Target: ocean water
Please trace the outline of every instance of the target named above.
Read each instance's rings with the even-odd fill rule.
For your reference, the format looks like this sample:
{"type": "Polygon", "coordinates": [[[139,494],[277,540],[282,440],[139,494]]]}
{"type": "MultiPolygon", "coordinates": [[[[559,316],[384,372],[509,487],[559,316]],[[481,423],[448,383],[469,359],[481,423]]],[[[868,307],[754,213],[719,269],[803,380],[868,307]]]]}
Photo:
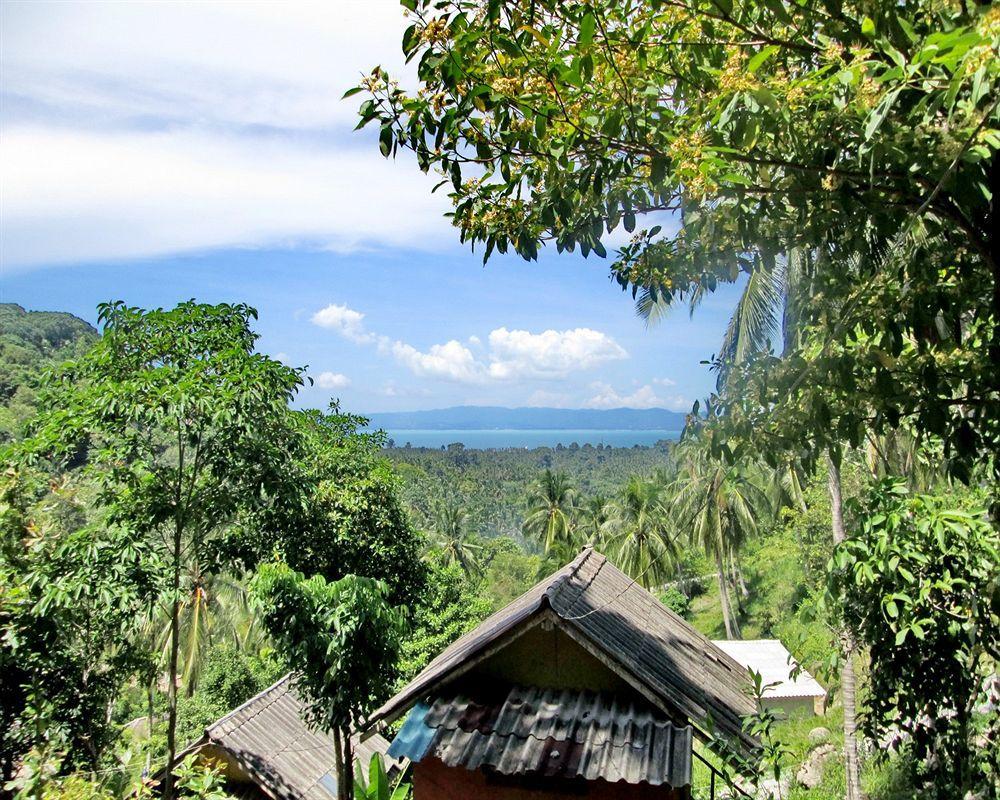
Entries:
{"type": "Polygon", "coordinates": [[[635,445],[650,446],[661,440],[678,440],[681,430],[547,430],[499,429],[475,430],[404,430],[394,429],[385,431],[396,447],[404,447],[408,442],[413,447],[439,448],[454,443],[460,443],[471,449],[531,448],[554,447],[559,444],[567,446],[573,443],[622,447],[631,447],[635,445]]]}

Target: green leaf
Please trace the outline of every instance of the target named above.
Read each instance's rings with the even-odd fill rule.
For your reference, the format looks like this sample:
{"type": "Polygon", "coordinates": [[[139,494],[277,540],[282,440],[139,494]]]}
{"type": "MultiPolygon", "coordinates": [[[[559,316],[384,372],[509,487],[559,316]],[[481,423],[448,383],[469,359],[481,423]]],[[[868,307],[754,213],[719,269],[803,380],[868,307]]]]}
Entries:
{"type": "Polygon", "coordinates": [[[870,38],[874,36],[876,28],[874,21],[869,17],[865,17],[862,22],[861,29],[862,34],[870,38]]]}
{"type": "Polygon", "coordinates": [[[579,34],[578,40],[581,46],[587,46],[592,42],[594,35],[596,24],[596,19],[593,13],[588,10],[584,15],[580,23],[579,34]]]}
{"type": "Polygon", "coordinates": [[[747,65],[747,72],[753,75],[768,58],[779,50],[779,45],[769,45],[758,52],[750,59],[747,65]]]}

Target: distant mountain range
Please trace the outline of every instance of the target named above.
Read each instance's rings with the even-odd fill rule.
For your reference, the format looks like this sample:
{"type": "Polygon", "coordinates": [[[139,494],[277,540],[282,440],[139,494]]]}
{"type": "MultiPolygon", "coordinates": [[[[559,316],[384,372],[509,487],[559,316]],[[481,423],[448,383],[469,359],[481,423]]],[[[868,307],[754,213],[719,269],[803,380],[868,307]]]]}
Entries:
{"type": "Polygon", "coordinates": [[[512,408],[484,406],[459,406],[442,409],[407,412],[383,412],[369,414],[371,427],[389,430],[492,430],[501,429],[524,430],[664,430],[679,431],[684,427],[685,414],[660,408],[641,409],[623,408],[600,410],[533,407],[512,408]]]}

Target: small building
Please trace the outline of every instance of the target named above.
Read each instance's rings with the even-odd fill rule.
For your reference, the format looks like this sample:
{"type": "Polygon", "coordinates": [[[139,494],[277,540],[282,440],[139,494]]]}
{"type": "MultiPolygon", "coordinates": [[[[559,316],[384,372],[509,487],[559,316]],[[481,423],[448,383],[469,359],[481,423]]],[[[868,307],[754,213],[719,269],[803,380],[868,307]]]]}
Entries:
{"type": "Polygon", "coordinates": [[[741,665],[760,674],[764,688],[762,703],[788,716],[823,715],[828,692],[805,670],[801,669],[790,653],[780,641],[775,639],[758,639],[754,640],[716,640],[715,644],[741,665]]]}
{"type": "Polygon", "coordinates": [[[745,669],[589,546],[573,561],[452,644],[398,694],[372,715],[364,730],[375,731],[407,714],[388,751],[391,757],[411,760],[414,800],[529,800],[576,795],[602,800],[686,800],[691,797],[694,739],[708,740],[714,730],[745,751],[759,745],[741,729],[742,717],[755,711],[745,669]]]}
{"type": "MultiPolygon", "coordinates": [[[[315,730],[306,723],[303,704],[296,692],[289,674],[275,684],[209,726],[201,738],[178,755],[178,760],[193,754],[223,765],[228,795],[242,800],[337,800],[337,783],[334,740],[332,736],[315,730]]],[[[366,767],[374,753],[385,753],[390,743],[377,734],[361,742],[355,737],[355,757],[366,767]]],[[[386,767],[391,773],[398,773],[400,765],[387,759],[386,767]]]]}

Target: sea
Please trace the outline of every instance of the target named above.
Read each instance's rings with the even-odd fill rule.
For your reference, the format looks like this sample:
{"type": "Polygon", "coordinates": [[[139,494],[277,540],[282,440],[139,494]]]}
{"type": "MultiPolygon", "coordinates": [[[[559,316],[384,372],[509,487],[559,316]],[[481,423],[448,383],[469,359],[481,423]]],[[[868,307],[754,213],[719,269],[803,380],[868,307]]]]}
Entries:
{"type": "Polygon", "coordinates": [[[470,449],[536,448],[587,444],[617,447],[650,446],[661,440],[678,440],[681,430],[620,430],[554,429],[550,430],[500,429],[468,430],[412,430],[390,429],[385,431],[395,447],[405,447],[408,442],[411,447],[437,448],[458,442],[470,449]]]}

